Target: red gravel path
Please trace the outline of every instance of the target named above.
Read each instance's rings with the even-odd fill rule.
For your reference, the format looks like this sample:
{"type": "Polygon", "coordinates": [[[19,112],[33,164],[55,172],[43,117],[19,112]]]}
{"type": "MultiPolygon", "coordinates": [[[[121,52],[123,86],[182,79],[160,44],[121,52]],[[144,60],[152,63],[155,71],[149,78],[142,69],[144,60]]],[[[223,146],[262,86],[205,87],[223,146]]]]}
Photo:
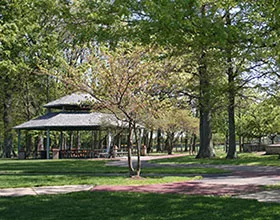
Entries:
{"type": "Polygon", "coordinates": [[[145,185],[135,186],[97,186],[92,189],[92,191],[107,191],[130,192],[135,192],[158,193],[177,193],[193,195],[230,195],[228,196],[241,194],[245,192],[247,193],[256,192],[261,190],[259,186],[253,185],[241,185],[215,184],[208,184],[202,183],[198,181],[191,181],[187,182],[180,182],[164,184],[145,185]]]}

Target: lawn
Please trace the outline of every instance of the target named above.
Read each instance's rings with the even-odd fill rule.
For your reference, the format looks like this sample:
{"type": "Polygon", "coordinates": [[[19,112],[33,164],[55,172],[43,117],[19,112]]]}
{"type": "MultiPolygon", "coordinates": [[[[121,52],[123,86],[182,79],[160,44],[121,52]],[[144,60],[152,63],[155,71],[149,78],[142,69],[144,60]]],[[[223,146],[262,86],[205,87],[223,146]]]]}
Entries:
{"type": "Polygon", "coordinates": [[[152,220],[157,219],[172,219],[205,220],[234,220],[238,219],[255,220],[271,220],[280,219],[280,205],[275,203],[260,203],[254,200],[249,200],[237,199],[226,197],[213,197],[191,196],[176,194],[161,194],[141,193],[97,192],[81,192],[77,193],[55,195],[31,196],[8,198],[4,197],[0,198],[0,219],[30,219],[46,219],[50,220],[55,219],[97,219],[115,219],[131,220],[140,219],[148,219],[152,220]]]}
{"type": "Polygon", "coordinates": [[[238,154],[238,158],[233,160],[225,159],[225,154],[223,154],[219,153],[217,157],[212,159],[195,159],[195,156],[186,155],[185,157],[178,157],[163,159],[159,159],[151,161],[152,163],[169,164],[202,164],[223,165],[239,165],[258,166],[280,166],[280,160],[278,159],[278,155],[263,155],[256,153],[242,153],[238,154]]]}
{"type": "Polygon", "coordinates": [[[23,187],[41,186],[62,185],[84,184],[97,185],[132,185],[147,184],[164,183],[184,181],[200,178],[199,174],[216,173],[224,172],[223,170],[210,168],[194,168],[186,169],[187,168],[164,167],[146,168],[142,169],[144,178],[140,180],[133,180],[128,177],[128,168],[122,167],[106,166],[106,160],[0,160],[0,188],[23,187]],[[188,174],[194,177],[187,177],[181,175],[188,175],[188,174]]]}

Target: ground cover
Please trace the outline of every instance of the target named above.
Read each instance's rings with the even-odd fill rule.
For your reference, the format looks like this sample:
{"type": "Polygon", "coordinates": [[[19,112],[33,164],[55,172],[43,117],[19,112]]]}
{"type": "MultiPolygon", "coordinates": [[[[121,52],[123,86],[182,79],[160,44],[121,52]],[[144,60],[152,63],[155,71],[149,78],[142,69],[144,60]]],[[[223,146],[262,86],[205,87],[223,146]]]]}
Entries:
{"type": "Polygon", "coordinates": [[[192,179],[197,179],[197,177],[187,177],[181,176],[188,174],[196,176],[200,174],[215,173],[224,172],[220,169],[208,168],[192,168],[190,169],[174,167],[154,167],[144,168],[143,171],[144,178],[140,180],[133,180],[128,177],[128,168],[122,167],[106,166],[106,160],[0,160],[0,188],[23,187],[42,186],[78,184],[105,185],[126,185],[147,184],[164,183],[186,181],[192,179]]]}
{"type": "Polygon", "coordinates": [[[147,177],[139,179],[134,179],[130,178],[126,175],[122,176],[116,176],[112,175],[108,176],[104,176],[78,175],[69,175],[65,174],[61,175],[22,175],[15,174],[17,175],[0,175],[0,188],[8,188],[27,187],[50,186],[73,185],[134,185],[140,185],[155,184],[175,182],[179,182],[193,180],[202,178],[198,176],[193,177],[173,176],[157,176],[147,177]]]}
{"type": "Polygon", "coordinates": [[[275,184],[277,185],[271,185],[263,186],[263,189],[266,190],[276,190],[280,189],[280,184],[275,184]]]}
{"type": "Polygon", "coordinates": [[[11,198],[5,197],[0,198],[0,219],[30,219],[28,220],[37,219],[97,219],[123,219],[127,220],[142,219],[169,219],[210,220],[253,219],[271,220],[280,219],[280,205],[275,203],[261,203],[254,200],[247,200],[225,197],[199,196],[192,196],[176,194],[129,193],[95,192],[80,192],[77,193],[53,195],[35,196],[15,197],[11,198]]]}
{"type": "Polygon", "coordinates": [[[177,157],[162,159],[158,159],[150,161],[151,163],[168,164],[201,164],[222,165],[239,165],[258,166],[280,166],[280,160],[278,159],[278,155],[267,155],[256,153],[242,153],[238,154],[238,158],[233,160],[225,159],[225,154],[221,153],[219,153],[217,157],[212,159],[195,159],[195,155],[187,155],[184,157],[177,157]]]}

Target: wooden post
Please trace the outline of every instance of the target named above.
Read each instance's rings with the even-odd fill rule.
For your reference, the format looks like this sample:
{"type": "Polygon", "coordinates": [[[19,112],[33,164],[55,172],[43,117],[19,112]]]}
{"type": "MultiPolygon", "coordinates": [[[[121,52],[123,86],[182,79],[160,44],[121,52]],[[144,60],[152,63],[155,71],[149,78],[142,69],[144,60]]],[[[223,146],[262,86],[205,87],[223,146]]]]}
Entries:
{"type": "Polygon", "coordinates": [[[21,149],[21,143],[20,145],[21,139],[21,130],[20,129],[17,131],[18,135],[18,159],[19,157],[19,153],[21,149]]]}
{"type": "Polygon", "coordinates": [[[63,131],[61,131],[60,134],[60,144],[59,149],[62,150],[63,146],[63,131]]]}
{"type": "Polygon", "coordinates": [[[99,149],[102,149],[102,143],[101,138],[102,134],[101,133],[101,128],[99,128],[99,149]]]}
{"type": "Polygon", "coordinates": [[[94,146],[93,144],[94,149],[98,149],[98,141],[97,132],[95,129],[94,134],[94,146]]]}
{"type": "Polygon", "coordinates": [[[48,155],[46,155],[48,160],[49,158],[50,160],[50,131],[51,130],[47,129],[47,141],[46,152],[47,150],[46,154],[48,155]]]}
{"type": "Polygon", "coordinates": [[[110,149],[112,141],[112,133],[109,129],[108,131],[107,140],[107,146],[106,153],[109,153],[110,151],[110,149]]]}

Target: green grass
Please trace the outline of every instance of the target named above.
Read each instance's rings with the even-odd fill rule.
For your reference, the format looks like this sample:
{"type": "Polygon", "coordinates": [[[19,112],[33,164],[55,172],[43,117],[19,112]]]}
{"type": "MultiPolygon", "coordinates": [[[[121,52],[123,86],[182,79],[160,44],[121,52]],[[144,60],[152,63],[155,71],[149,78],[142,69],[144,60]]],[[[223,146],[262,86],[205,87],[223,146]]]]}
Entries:
{"type": "Polygon", "coordinates": [[[8,159],[4,160],[0,160],[0,171],[2,174],[6,172],[9,173],[46,173],[59,174],[63,173],[64,174],[83,173],[83,174],[87,173],[91,174],[110,173],[126,173],[128,172],[127,168],[107,166],[105,166],[106,162],[105,160],[84,160],[80,159],[62,160],[11,160],[8,159]]]}
{"type": "Polygon", "coordinates": [[[0,198],[0,219],[6,220],[13,219],[19,220],[24,219],[34,220],[41,219],[46,219],[50,220],[55,219],[66,220],[75,219],[100,219],[129,220],[142,219],[151,220],[160,219],[165,220],[169,219],[208,220],[234,220],[238,219],[255,220],[273,220],[280,219],[280,205],[275,203],[260,203],[254,200],[235,199],[226,197],[214,197],[192,196],[173,194],[128,193],[96,192],[80,192],[76,193],[55,195],[33,196],[18,197],[10,198],[4,197],[0,198]]]}
{"type": "Polygon", "coordinates": [[[280,160],[278,159],[278,155],[260,155],[256,153],[240,153],[242,154],[238,154],[238,158],[233,160],[225,159],[225,154],[219,154],[216,158],[210,159],[195,159],[195,156],[190,156],[188,155],[184,157],[177,157],[164,159],[160,159],[151,161],[152,163],[169,164],[202,164],[223,165],[238,165],[259,166],[280,166],[280,160]]]}
{"type": "MultiPolygon", "coordinates": [[[[128,168],[124,167],[106,166],[107,161],[103,160],[81,160],[77,159],[75,160],[0,160],[0,174],[43,174],[41,173],[48,174],[88,174],[92,175],[105,174],[114,174],[118,173],[123,174],[128,174],[128,168]]],[[[160,168],[156,167],[151,167],[142,169],[143,173],[150,174],[148,173],[159,174],[181,174],[214,173],[223,173],[224,171],[219,169],[209,168],[199,168],[187,169],[183,167],[164,167],[160,168]]]]}
{"type": "Polygon", "coordinates": [[[164,167],[146,168],[142,169],[144,178],[139,180],[133,180],[128,177],[128,168],[120,167],[106,166],[106,161],[102,160],[0,160],[0,188],[25,187],[41,186],[62,185],[91,184],[89,185],[123,185],[150,184],[176,182],[185,181],[193,179],[197,179],[197,177],[185,177],[181,175],[189,174],[195,176],[199,176],[200,174],[211,173],[219,173],[223,172],[222,170],[210,168],[191,168],[191,169],[171,167],[164,167]]]}
{"type": "Polygon", "coordinates": [[[198,176],[193,177],[173,176],[157,176],[147,177],[140,179],[133,179],[126,176],[100,176],[78,175],[0,175],[0,188],[5,188],[28,187],[46,186],[63,185],[84,185],[82,184],[89,185],[143,185],[164,183],[177,182],[192,180],[202,178],[198,176]]]}
{"type": "Polygon", "coordinates": [[[280,184],[275,184],[277,185],[270,185],[264,186],[262,187],[264,191],[265,190],[280,190],[280,184]]]}

